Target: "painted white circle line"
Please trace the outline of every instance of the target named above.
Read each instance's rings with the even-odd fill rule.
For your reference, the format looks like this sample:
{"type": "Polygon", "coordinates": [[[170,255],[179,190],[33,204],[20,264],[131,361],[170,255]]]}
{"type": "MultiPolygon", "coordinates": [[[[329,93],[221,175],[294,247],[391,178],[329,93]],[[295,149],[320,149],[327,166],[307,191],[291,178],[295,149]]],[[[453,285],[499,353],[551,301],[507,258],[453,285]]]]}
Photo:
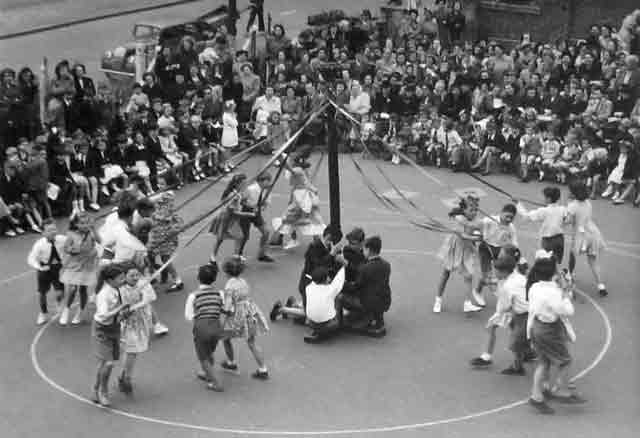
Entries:
{"type": "MultiPolygon", "coordinates": [[[[317,436],[386,433],[421,429],[471,420],[502,412],[526,404],[528,400],[524,399],[486,410],[456,417],[419,423],[380,427],[365,428],[359,429],[300,431],[285,430],[281,431],[273,430],[250,430],[205,426],[173,421],[133,413],[114,408],[100,408],[130,419],[176,428],[213,433],[222,433],[244,435],[284,436],[317,436]]],[[[39,377],[53,388],[71,398],[88,405],[98,406],[90,400],[64,387],[53,380],[44,372],[39,363],[37,351],[38,343],[53,320],[51,320],[38,330],[30,346],[30,352],[32,364],[39,377]]],[[[594,307],[602,319],[605,327],[605,341],[600,351],[589,365],[573,377],[573,381],[582,378],[594,369],[603,359],[610,347],[613,335],[612,327],[608,316],[604,310],[592,297],[580,290],[575,291],[582,296],[594,307]]],[[[433,255],[433,252],[427,251],[396,249],[382,251],[388,254],[433,255]]]]}

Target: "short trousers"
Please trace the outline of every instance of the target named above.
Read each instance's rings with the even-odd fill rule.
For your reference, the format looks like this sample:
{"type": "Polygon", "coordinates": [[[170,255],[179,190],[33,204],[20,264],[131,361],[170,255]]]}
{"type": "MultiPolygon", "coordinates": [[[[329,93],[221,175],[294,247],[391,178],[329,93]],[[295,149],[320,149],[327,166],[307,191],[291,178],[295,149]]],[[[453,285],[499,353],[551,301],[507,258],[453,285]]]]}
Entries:
{"type": "Polygon", "coordinates": [[[92,326],[92,336],[95,342],[96,356],[98,359],[106,361],[118,361],[120,357],[120,325],[116,324],[107,326],[99,323],[94,320],[92,326]]]}
{"type": "Polygon", "coordinates": [[[206,361],[211,360],[212,356],[216,349],[218,342],[225,338],[224,331],[219,319],[205,318],[195,319],[193,329],[194,344],[196,355],[199,361],[206,361]]]}
{"type": "Polygon", "coordinates": [[[480,259],[481,271],[484,274],[490,273],[492,269],[493,264],[493,260],[497,259],[500,253],[501,247],[493,246],[483,242],[478,246],[479,255],[480,259]]]}
{"type": "Polygon", "coordinates": [[[39,294],[46,294],[53,287],[54,290],[59,291],[64,291],[64,285],[59,281],[59,276],[61,265],[54,265],[47,271],[37,271],[37,286],[39,294]]]}
{"type": "Polygon", "coordinates": [[[565,246],[563,233],[547,237],[542,237],[541,241],[541,245],[544,250],[548,251],[553,253],[556,258],[557,263],[561,264],[563,260],[565,246]]]}

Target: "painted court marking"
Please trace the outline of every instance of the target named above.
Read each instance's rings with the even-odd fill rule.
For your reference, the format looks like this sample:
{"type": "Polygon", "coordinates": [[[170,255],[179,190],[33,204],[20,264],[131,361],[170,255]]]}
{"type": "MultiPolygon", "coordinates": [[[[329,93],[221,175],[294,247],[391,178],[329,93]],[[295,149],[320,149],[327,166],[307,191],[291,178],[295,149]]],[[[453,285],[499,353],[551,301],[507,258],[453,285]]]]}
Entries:
{"type": "MultiPolygon", "coordinates": [[[[297,431],[287,430],[251,430],[205,426],[140,415],[115,408],[101,408],[118,415],[131,419],[175,428],[214,433],[223,433],[245,435],[286,436],[350,435],[360,434],[386,433],[420,429],[471,420],[502,412],[526,404],[528,399],[524,399],[483,411],[472,413],[467,415],[413,424],[356,429],[334,430],[297,431]]],[[[49,322],[39,329],[34,338],[30,347],[30,352],[32,364],[39,377],[56,390],[78,401],[92,406],[96,406],[92,401],[66,388],[52,379],[44,372],[39,363],[37,349],[39,341],[53,320],[49,322]]],[[[609,349],[612,339],[612,328],[608,316],[599,304],[587,294],[579,290],[575,290],[594,307],[602,319],[605,327],[605,341],[600,351],[592,362],[584,369],[574,376],[572,380],[580,379],[594,369],[602,360],[609,349]]],[[[386,254],[433,255],[434,252],[400,249],[382,251],[386,254]]]]}

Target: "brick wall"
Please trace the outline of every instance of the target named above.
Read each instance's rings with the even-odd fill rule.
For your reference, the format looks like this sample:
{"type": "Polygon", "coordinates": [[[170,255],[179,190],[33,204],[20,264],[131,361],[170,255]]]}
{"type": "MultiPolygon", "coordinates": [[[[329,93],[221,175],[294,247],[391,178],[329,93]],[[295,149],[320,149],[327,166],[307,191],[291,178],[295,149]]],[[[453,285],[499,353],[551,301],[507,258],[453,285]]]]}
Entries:
{"type": "Polygon", "coordinates": [[[486,0],[476,0],[474,5],[477,18],[477,28],[478,36],[482,38],[494,38],[507,42],[519,40],[521,35],[526,32],[530,32],[534,41],[551,40],[568,36],[570,25],[573,24],[573,37],[583,37],[592,23],[606,23],[618,28],[623,17],[639,6],[638,0],[573,0],[575,12],[571,23],[571,0],[533,0],[529,3],[521,1],[519,5],[508,4],[504,1],[486,0]]]}

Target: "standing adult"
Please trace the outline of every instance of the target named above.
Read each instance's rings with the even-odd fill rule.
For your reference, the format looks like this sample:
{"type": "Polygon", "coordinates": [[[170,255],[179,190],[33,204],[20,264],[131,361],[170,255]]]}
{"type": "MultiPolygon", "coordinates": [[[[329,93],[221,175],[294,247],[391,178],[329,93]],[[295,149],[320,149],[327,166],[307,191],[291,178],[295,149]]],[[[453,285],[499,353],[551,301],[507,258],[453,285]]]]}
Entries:
{"type": "Polygon", "coordinates": [[[248,34],[254,22],[257,16],[258,20],[258,29],[261,33],[265,31],[264,13],[264,0],[250,0],[250,16],[247,25],[246,30],[248,34]]]}

